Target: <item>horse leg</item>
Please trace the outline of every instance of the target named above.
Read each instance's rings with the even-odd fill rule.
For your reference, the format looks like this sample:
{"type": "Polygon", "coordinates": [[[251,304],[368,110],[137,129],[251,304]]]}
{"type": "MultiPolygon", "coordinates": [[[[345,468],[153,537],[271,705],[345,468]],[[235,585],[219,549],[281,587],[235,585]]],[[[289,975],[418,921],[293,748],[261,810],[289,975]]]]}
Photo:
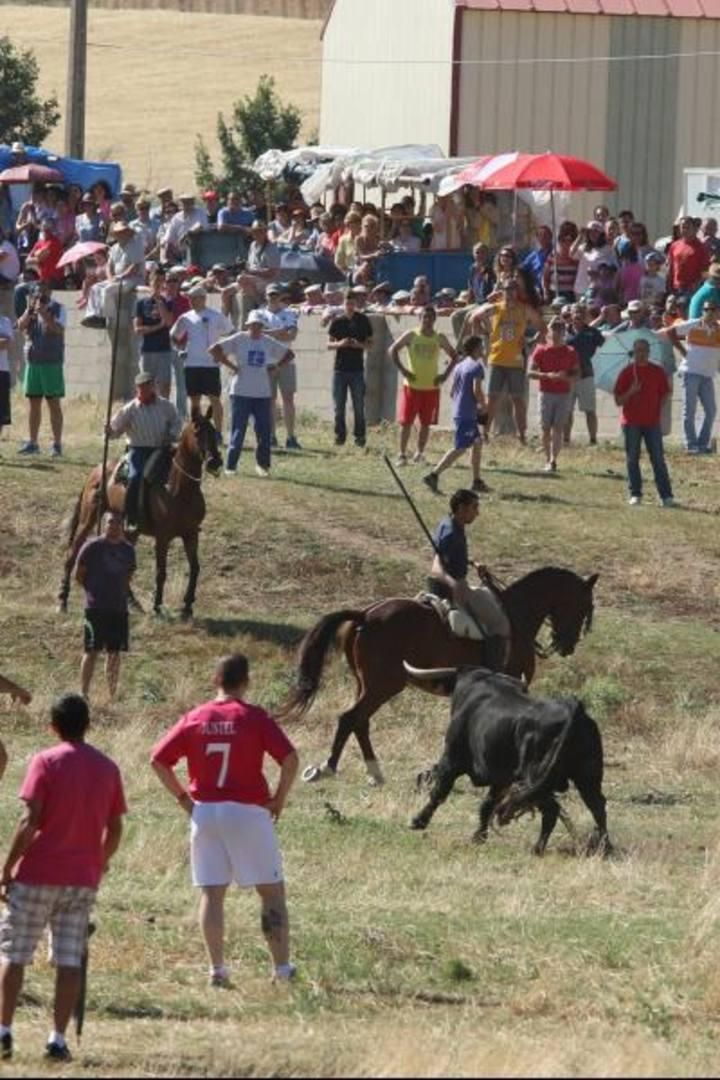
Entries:
{"type": "Polygon", "coordinates": [[[410,827],[415,830],[423,830],[427,828],[436,810],[446,799],[452,790],[454,784],[460,773],[455,767],[451,765],[448,759],[444,756],[438,764],[436,773],[435,782],[426,805],[411,821],[410,827]]]}
{"type": "Polygon", "coordinates": [[[185,552],[189,567],[189,578],[187,587],[184,597],[182,614],[184,619],[192,616],[196,593],[196,588],[200,567],[198,556],[199,536],[196,532],[182,537],[185,552]]]}
{"type": "Polygon", "coordinates": [[[156,569],[156,582],[154,602],[154,611],[156,614],[160,611],[162,606],[164,589],[167,573],[167,558],[169,541],[164,537],[156,537],[155,549],[156,569]]]}
{"type": "Polygon", "coordinates": [[[75,533],[69,541],[67,554],[63,566],[63,573],[57,599],[57,611],[61,613],[67,611],[67,606],[71,584],[71,575],[76,562],[79,550],[88,538],[97,523],[97,500],[94,496],[90,504],[89,515],[85,521],[82,520],[85,509],[85,503],[81,505],[78,525],[75,533]]]}
{"type": "Polygon", "coordinates": [[[369,716],[365,716],[356,723],[354,733],[362,753],[369,781],[372,786],[382,786],[385,782],[383,774],[375,755],[369,732],[369,716]]]}
{"type": "Polygon", "coordinates": [[[560,811],[560,805],[551,793],[543,799],[539,804],[539,808],[541,812],[541,829],[539,838],[533,848],[533,853],[539,856],[544,854],[549,838],[556,824],[560,811]]]}
{"type": "Polygon", "coordinates": [[[486,842],[488,838],[489,825],[494,809],[503,790],[495,786],[491,786],[485,799],[481,802],[479,810],[479,825],[472,838],[474,843],[478,844],[482,844],[486,842]]]}

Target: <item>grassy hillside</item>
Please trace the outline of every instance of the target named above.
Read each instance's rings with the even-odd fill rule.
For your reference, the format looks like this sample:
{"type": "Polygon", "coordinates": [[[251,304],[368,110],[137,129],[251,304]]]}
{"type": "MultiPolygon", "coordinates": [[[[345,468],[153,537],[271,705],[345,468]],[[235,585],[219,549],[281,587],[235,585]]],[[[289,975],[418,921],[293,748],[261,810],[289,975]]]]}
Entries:
{"type": "MultiPolygon", "coordinates": [[[[97,682],[94,739],[123,766],[132,810],[125,843],[103,888],[93,949],[86,1038],[71,1075],[494,1075],[698,1076],[717,1069],[720,993],[718,932],[720,711],[717,593],[717,461],[670,455],[680,510],[626,507],[621,453],[613,446],[567,453],[557,478],[542,476],[536,452],[499,440],[486,453],[490,494],[472,531],[472,551],[506,579],[548,562],[599,573],[595,626],[572,658],[541,663],[537,690],[580,692],[604,731],[610,831],[618,852],[608,861],[576,857],[560,826],[543,861],[528,854],[539,822],[525,819],[494,835],[483,851],[470,845],[478,799],[464,779],[424,836],[406,829],[420,802],[412,786],[417,770],[437,758],[447,717],[447,704],[408,690],[373,721],[374,742],[389,781],[384,789],[368,788],[355,744],[349,744],[337,781],[295,789],[281,827],[299,983],[286,991],[270,987],[254,897],[234,894],[229,903],[228,925],[235,990],[209,993],[187,866],[186,822],[146,767],[151,742],[188,706],[209,694],[213,660],[234,647],[251,655],[255,698],[270,708],[282,698],[291,677],[295,645],[306,628],[327,610],[418,591],[429,560],[424,541],[379,456],[396,439],[392,427],[371,431],[369,452],[333,448],[330,433],[307,420],[300,432],[304,453],[277,456],[271,481],[256,480],[246,456],[238,480],[207,481],[208,508],[196,618],[190,625],[176,619],[186,572],[179,549],[173,555],[165,616],[135,615],[120,701],[110,708],[97,682]]],[[[85,402],[70,407],[67,460],[16,458],[23,413],[18,401],[16,426],[0,443],[0,671],[32,687],[36,698],[28,710],[0,705],[0,727],[12,759],[0,792],[0,840],[5,846],[17,813],[15,793],[29,755],[46,741],[47,704],[55,693],[76,687],[82,614],[76,589],[68,616],[54,615],[61,519],[98,452],[103,410],[85,402]]],[[[337,711],[351,698],[351,682],[340,660],[332,662],[322,693],[306,721],[291,728],[304,764],[326,757],[337,711]]],[[[51,991],[51,974],[42,958],[29,975],[17,1029],[16,1075],[36,1073],[51,991]]],[[[410,468],[405,477],[429,523],[445,509],[410,468]]],[[[148,607],[152,585],[152,550],[144,539],[139,548],[139,595],[148,607]]],[[[589,831],[589,818],[574,795],[566,805],[581,832],[589,831]]],[[[448,476],[447,491],[468,480],[460,467],[448,476]]]]}
{"type": "MultiPolygon", "coordinates": [[[[214,152],[217,111],[230,115],[233,102],[254,91],[261,74],[274,75],[280,97],[302,110],[304,138],[319,128],[320,24],[311,20],[146,10],[111,11],[90,9],[88,17],[88,73],[86,126],[86,157],[119,161],[126,179],[153,191],[163,185],[194,189],[194,142],[199,133],[214,152]]],[[[1,5],[0,33],[7,34],[16,46],[33,49],[40,65],[40,93],[55,93],[65,113],[69,8],[1,5]]],[[[63,119],[48,140],[48,145],[61,154],[65,145],[63,119]]]]}

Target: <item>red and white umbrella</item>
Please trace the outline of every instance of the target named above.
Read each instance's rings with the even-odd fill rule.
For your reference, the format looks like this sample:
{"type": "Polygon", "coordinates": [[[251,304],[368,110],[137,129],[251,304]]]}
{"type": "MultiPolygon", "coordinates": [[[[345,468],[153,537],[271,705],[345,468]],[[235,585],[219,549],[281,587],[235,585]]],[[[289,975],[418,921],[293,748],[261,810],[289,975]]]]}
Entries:
{"type": "MultiPolygon", "coordinates": [[[[542,154],[521,154],[504,156],[515,159],[494,167],[485,166],[488,173],[478,186],[493,190],[514,190],[525,189],[545,191],[613,191],[617,189],[617,183],[589,161],[566,155],[561,155],[549,151],[542,154]]],[[[497,155],[495,162],[504,155],[497,155]]]]}
{"type": "Polygon", "coordinates": [[[57,264],[58,268],[75,263],[85,258],[89,258],[98,253],[107,251],[108,245],[104,243],[92,241],[83,241],[73,245],[63,253],[57,264]]]}
{"type": "Polygon", "coordinates": [[[484,155],[454,174],[443,179],[437,192],[441,196],[450,194],[465,186],[485,187],[486,183],[497,171],[515,163],[519,158],[526,158],[530,155],[520,154],[518,151],[493,155],[484,155]]]}
{"type": "Polygon", "coordinates": [[[55,183],[64,181],[63,175],[59,170],[39,164],[30,163],[11,167],[0,172],[0,181],[7,184],[22,183],[55,183]]]}

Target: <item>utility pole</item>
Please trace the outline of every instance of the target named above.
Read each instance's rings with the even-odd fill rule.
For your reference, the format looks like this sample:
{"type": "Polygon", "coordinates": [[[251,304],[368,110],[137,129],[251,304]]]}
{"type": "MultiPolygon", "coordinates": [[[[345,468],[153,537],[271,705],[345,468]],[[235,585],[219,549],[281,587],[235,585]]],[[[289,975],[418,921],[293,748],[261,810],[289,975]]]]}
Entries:
{"type": "Polygon", "coordinates": [[[87,0],[71,0],[71,6],[66,113],[65,154],[70,157],[84,158],[85,126],[86,76],[87,38],[87,0]]]}

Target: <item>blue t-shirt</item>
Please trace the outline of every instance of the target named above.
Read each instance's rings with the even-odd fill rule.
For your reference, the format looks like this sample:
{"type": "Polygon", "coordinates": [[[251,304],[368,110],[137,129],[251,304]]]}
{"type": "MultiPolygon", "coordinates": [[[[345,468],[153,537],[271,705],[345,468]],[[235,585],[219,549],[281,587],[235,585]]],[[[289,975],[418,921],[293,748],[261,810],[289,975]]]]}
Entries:
{"type": "Polygon", "coordinates": [[[223,225],[242,226],[249,227],[255,218],[253,211],[242,207],[236,210],[232,210],[228,207],[224,207],[219,210],[217,217],[217,223],[218,227],[223,225]]]}
{"type": "Polygon", "coordinates": [[[451,391],[452,415],[454,421],[458,422],[475,420],[478,406],[475,394],[475,382],[485,378],[485,368],[483,362],[466,356],[455,368],[453,372],[453,379],[451,391]]]}
{"type": "Polygon", "coordinates": [[[450,516],[441,521],[435,533],[434,540],[439,553],[441,562],[445,571],[456,580],[466,578],[469,562],[467,543],[465,529],[450,516]]]}
{"type": "Polygon", "coordinates": [[[706,281],[693,295],[690,301],[688,316],[689,319],[701,318],[702,314],[703,304],[708,300],[713,302],[717,305],[720,304],[720,289],[710,281],[706,281]]]}
{"type": "Polygon", "coordinates": [[[580,331],[576,331],[567,336],[567,344],[573,348],[577,354],[580,361],[580,378],[592,377],[594,373],[592,359],[597,350],[603,346],[605,339],[603,335],[596,327],[584,326],[580,331]]]}

